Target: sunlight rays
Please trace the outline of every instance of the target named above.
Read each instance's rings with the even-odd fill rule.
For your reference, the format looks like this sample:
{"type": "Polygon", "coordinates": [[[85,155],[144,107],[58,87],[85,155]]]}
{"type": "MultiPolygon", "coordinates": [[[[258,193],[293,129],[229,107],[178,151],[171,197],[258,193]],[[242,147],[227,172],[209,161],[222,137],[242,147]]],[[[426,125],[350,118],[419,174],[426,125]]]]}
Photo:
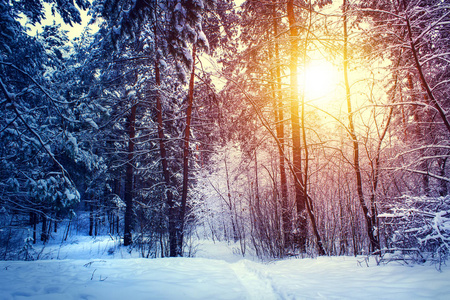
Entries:
{"type": "Polygon", "coordinates": [[[336,91],[340,82],[339,70],[330,62],[324,59],[313,60],[305,66],[304,70],[299,70],[299,88],[301,92],[304,92],[305,100],[308,101],[313,101],[321,106],[326,105],[334,99],[336,91]]]}

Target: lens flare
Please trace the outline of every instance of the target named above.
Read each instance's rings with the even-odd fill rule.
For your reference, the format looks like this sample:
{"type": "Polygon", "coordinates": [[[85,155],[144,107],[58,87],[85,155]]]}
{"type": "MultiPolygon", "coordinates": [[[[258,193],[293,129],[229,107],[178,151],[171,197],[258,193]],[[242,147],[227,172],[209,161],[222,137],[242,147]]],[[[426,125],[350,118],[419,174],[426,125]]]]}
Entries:
{"type": "Polygon", "coordinates": [[[335,92],[339,84],[339,76],[337,68],[331,63],[325,60],[315,60],[307,64],[304,69],[299,71],[299,87],[304,93],[306,101],[311,101],[324,103],[332,100],[335,95],[335,92]]]}

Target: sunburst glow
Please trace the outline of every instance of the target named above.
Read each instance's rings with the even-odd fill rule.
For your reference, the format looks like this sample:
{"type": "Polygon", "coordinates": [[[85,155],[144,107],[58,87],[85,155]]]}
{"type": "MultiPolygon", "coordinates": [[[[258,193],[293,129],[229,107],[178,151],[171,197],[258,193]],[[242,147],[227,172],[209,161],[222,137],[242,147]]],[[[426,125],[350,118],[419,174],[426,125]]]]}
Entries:
{"type": "Polygon", "coordinates": [[[321,60],[314,60],[309,63],[304,70],[300,70],[299,85],[304,92],[305,97],[307,101],[318,101],[322,103],[331,101],[339,84],[339,73],[336,67],[331,63],[323,59],[321,60]]]}

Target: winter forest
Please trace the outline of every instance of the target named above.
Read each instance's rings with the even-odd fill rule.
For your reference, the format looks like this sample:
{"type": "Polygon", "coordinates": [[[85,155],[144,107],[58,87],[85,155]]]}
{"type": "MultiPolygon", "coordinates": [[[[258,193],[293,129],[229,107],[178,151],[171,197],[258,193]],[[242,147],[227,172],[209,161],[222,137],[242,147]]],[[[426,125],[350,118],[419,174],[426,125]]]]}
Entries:
{"type": "Polygon", "coordinates": [[[295,258],[319,258],[325,256],[373,256],[380,260],[443,266],[450,254],[450,162],[450,35],[450,3],[446,0],[309,0],[113,0],[1,0],[0,5],[0,261],[39,260],[47,243],[62,244],[73,236],[104,236],[142,258],[195,257],[196,243],[200,240],[233,244],[239,256],[253,255],[262,261],[295,258]],[[62,23],[74,26],[86,19],[90,25],[72,39],[62,23]],[[44,26],[45,19],[56,20],[44,26]]]}

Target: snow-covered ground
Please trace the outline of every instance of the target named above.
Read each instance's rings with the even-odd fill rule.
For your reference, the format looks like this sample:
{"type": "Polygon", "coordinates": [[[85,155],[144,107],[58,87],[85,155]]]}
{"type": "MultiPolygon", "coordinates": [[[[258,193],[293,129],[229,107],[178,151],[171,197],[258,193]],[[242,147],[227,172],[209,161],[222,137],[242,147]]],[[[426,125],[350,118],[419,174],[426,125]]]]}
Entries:
{"type": "Polygon", "coordinates": [[[421,265],[407,266],[393,263],[377,266],[374,259],[366,261],[364,257],[322,257],[314,259],[292,259],[263,263],[238,256],[233,246],[205,241],[199,244],[196,258],[173,258],[151,259],[136,258],[136,253],[130,254],[122,247],[117,247],[114,241],[108,237],[93,239],[87,237],[77,237],[63,247],[55,246],[47,247],[41,256],[45,259],[31,262],[17,261],[0,261],[0,299],[118,299],[122,300],[153,299],[325,299],[450,299],[450,269],[444,265],[440,273],[434,265],[421,265]]]}

